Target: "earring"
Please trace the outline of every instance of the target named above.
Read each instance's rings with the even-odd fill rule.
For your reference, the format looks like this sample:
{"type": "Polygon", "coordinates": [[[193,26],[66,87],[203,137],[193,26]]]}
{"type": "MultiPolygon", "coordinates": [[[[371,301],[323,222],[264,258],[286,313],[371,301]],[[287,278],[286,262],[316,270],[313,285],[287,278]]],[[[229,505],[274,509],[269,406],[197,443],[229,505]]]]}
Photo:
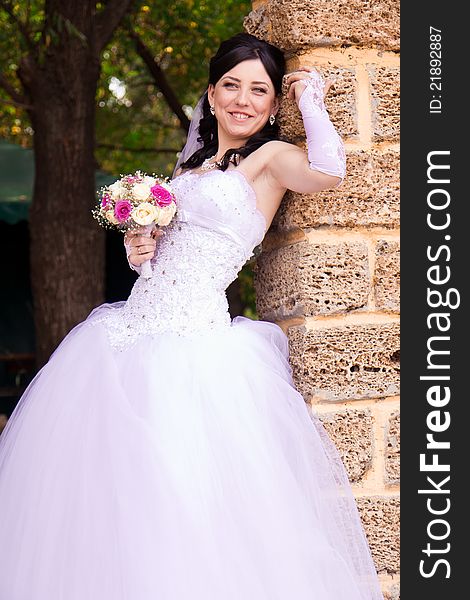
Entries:
{"type": "Polygon", "coordinates": [[[214,106],[211,105],[210,107],[210,111],[212,115],[215,115],[215,110],[214,106]]]}
{"type": "Polygon", "coordinates": [[[275,115],[273,114],[271,114],[269,118],[269,122],[271,126],[274,124],[275,120],[275,115]]]}

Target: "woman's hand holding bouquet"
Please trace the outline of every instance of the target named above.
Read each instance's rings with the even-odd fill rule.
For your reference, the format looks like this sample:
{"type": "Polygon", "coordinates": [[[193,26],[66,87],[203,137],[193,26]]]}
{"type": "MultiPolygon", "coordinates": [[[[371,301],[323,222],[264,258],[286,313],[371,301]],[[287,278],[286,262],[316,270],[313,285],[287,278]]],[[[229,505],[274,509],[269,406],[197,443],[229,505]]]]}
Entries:
{"type": "Polygon", "coordinates": [[[138,255],[143,257],[141,276],[148,278],[152,275],[150,259],[155,249],[155,238],[162,234],[158,228],[164,227],[170,223],[176,212],[176,200],[167,179],[150,176],[138,171],[134,174],[123,176],[111,185],[103,187],[100,191],[99,205],[92,211],[94,216],[103,227],[117,229],[126,233],[125,244],[129,255],[129,249],[136,249],[138,255]]]}

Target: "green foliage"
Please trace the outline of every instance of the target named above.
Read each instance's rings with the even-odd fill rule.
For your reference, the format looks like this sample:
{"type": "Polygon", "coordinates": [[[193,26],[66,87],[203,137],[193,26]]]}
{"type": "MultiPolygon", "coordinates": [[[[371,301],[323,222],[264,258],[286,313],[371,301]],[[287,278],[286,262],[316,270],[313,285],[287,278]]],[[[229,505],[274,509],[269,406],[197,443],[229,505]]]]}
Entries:
{"type": "MultiPolygon", "coordinates": [[[[24,2],[2,2],[7,9],[0,8],[0,73],[8,83],[21,93],[21,89],[16,73],[22,58],[29,49],[26,34],[30,39],[32,43],[40,43],[44,21],[44,0],[29,0],[24,2]],[[20,30],[18,23],[22,24],[23,34],[20,30]]],[[[25,146],[30,146],[32,131],[28,118],[23,108],[11,104],[11,97],[0,86],[0,137],[25,146]]]]}
{"type": "Polygon", "coordinates": [[[256,307],[256,296],[253,284],[254,274],[254,262],[249,261],[242,269],[238,276],[241,300],[244,306],[243,315],[249,318],[257,320],[258,318],[256,307]]]}

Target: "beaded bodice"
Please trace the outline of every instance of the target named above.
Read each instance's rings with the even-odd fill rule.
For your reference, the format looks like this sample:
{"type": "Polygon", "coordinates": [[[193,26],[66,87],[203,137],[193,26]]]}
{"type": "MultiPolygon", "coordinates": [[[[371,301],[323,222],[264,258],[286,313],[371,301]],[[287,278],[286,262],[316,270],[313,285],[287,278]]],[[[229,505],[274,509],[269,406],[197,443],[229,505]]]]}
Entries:
{"type": "Polygon", "coordinates": [[[255,193],[243,174],[236,170],[221,171],[217,170],[202,174],[186,173],[174,179],[172,183],[177,200],[178,212],[158,242],[156,253],[152,260],[152,278],[138,277],[127,301],[119,307],[105,313],[92,321],[105,323],[112,346],[121,349],[131,344],[143,334],[171,332],[181,335],[193,335],[211,329],[229,326],[231,321],[225,291],[265,235],[266,222],[262,213],[257,209],[255,193]]]}

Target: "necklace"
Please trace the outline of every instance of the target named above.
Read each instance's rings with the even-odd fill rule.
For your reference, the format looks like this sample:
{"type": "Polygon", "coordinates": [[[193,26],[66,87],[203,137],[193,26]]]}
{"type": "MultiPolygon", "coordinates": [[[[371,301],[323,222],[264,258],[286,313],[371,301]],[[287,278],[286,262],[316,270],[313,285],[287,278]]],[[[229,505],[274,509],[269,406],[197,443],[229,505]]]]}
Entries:
{"type": "Polygon", "coordinates": [[[217,167],[218,168],[221,166],[219,161],[213,162],[213,163],[209,161],[212,161],[215,157],[216,159],[216,154],[206,159],[205,159],[202,164],[200,168],[201,171],[207,171],[213,169],[217,167]]]}

